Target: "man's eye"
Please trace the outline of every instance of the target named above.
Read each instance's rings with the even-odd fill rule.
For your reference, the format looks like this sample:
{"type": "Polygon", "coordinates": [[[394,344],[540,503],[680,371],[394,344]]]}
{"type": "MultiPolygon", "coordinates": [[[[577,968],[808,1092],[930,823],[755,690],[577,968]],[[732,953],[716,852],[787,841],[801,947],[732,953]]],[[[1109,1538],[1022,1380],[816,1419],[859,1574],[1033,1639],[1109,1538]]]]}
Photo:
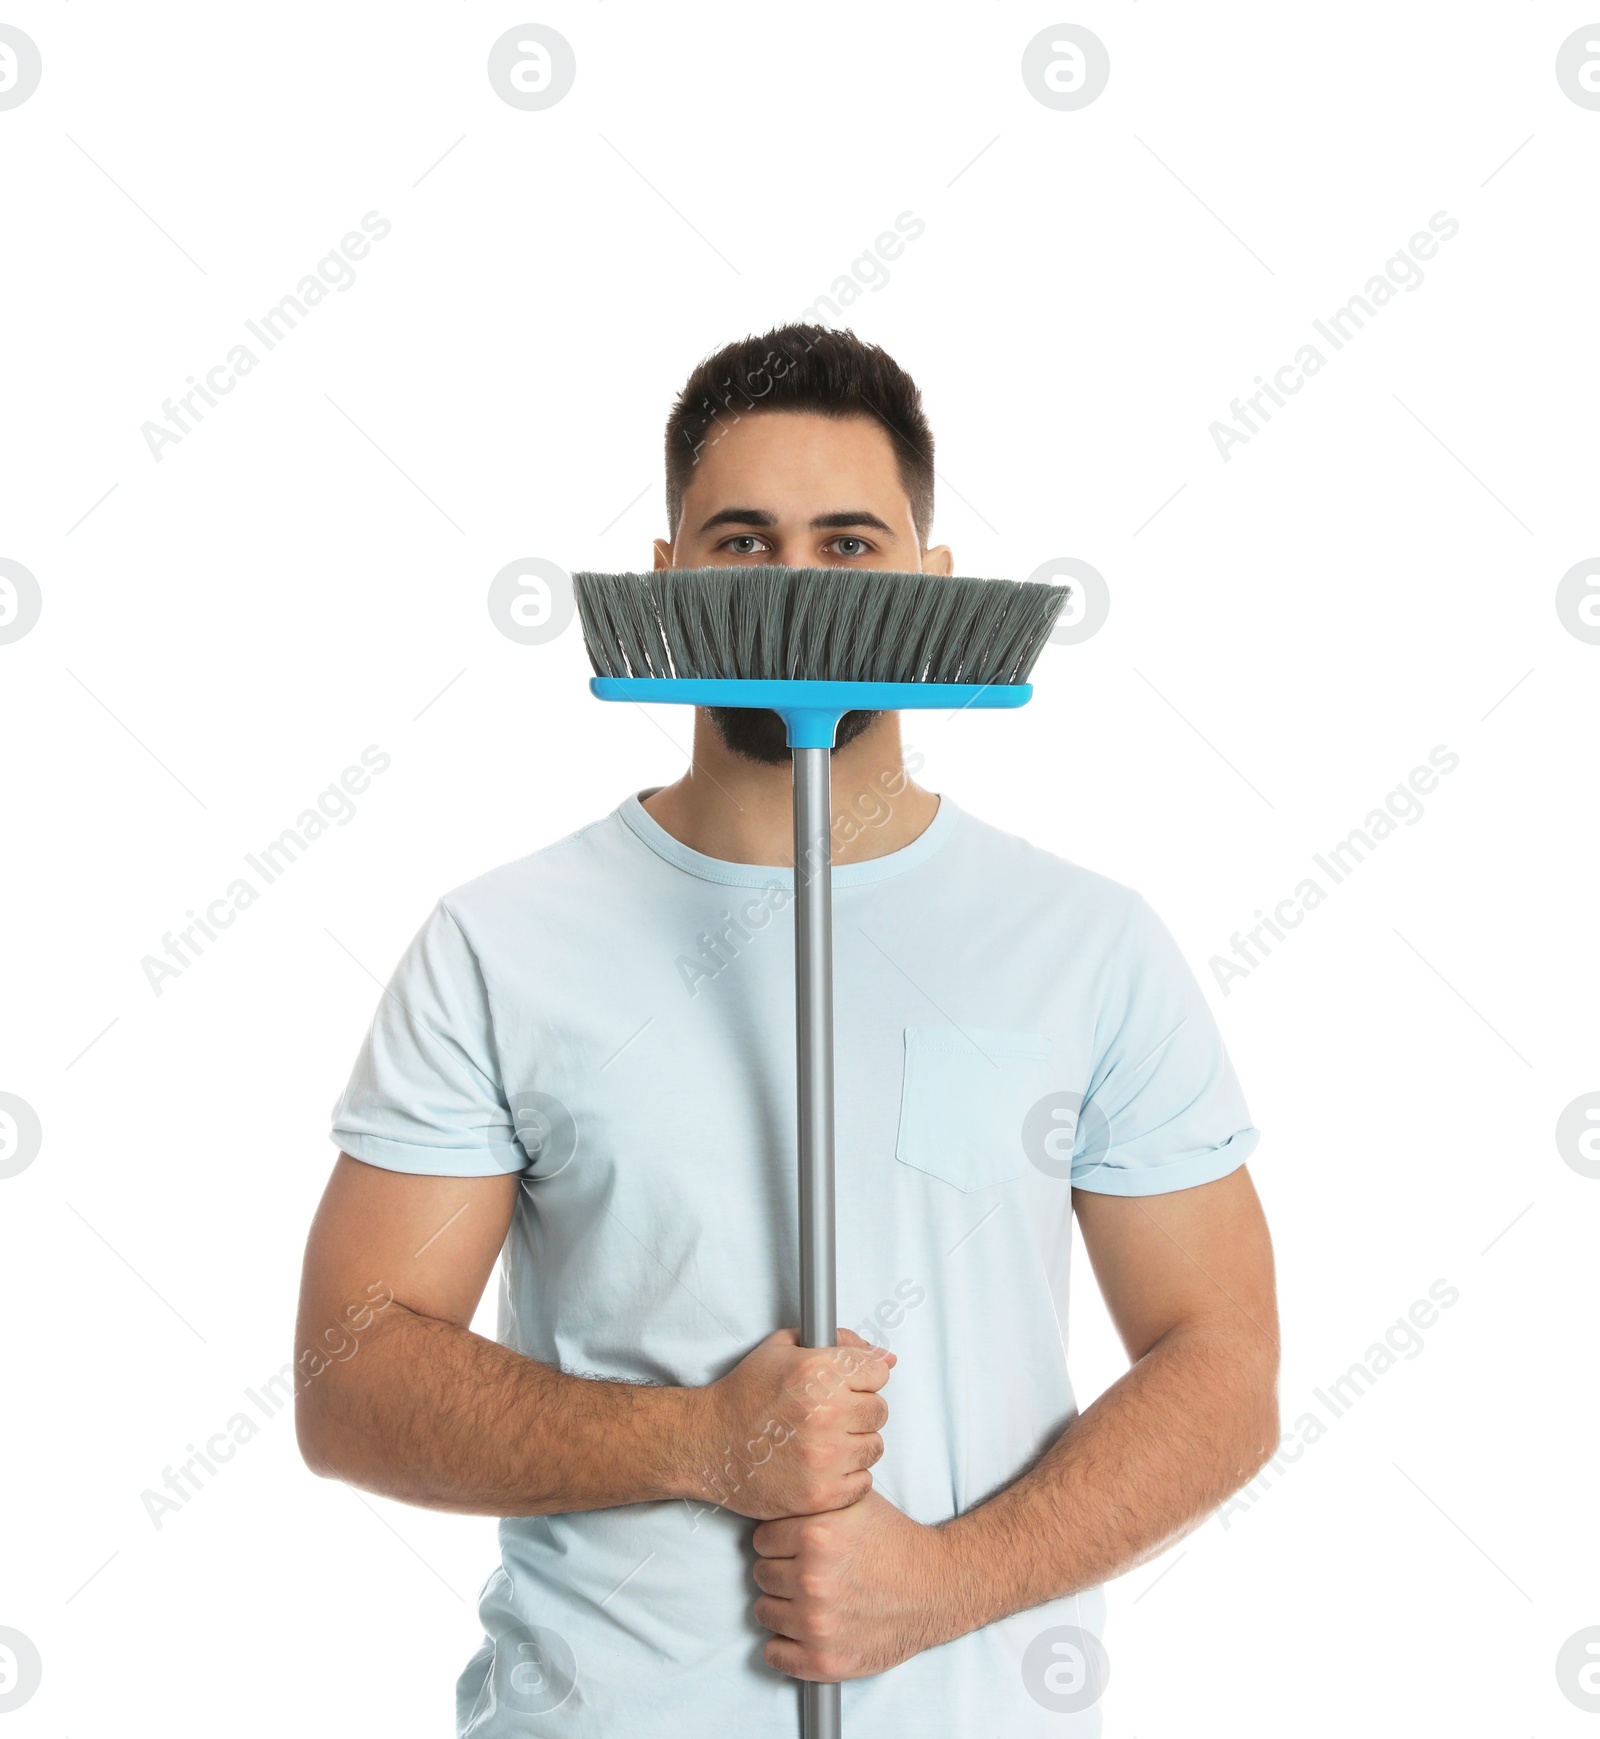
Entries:
{"type": "Polygon", "coordinates": [[[836,554],[846,558],[852,558],[867,553],[869,547],[864,539],[850,534],[832,540],[836,554]]]}
{"type": "Polygon", "coordinates": [[[725,546],[733,554],[754,554],[759,546],[763,546],[763,540],[753,534],[742,534],[726,540],[725,546]]]}

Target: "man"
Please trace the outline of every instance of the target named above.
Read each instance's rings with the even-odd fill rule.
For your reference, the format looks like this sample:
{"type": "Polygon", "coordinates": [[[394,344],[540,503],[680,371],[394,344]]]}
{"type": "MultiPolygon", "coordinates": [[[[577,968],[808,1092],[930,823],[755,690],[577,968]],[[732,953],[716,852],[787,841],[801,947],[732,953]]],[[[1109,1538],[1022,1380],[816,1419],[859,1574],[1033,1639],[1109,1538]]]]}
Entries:
{"type": "MultiPolygon", "coordinates": [[[[445,895],[400,961],[334,1118],[340,1156],[308,1242],[297,1347],[314,1350],[325,1324],[363,1323],[356,1355],[315,1362],[298,1398],[299,1441],[313,1470],[411,1503],[501,1517],[502,1562],[480,1600],[486,1640],[457,1685],[459,1735],[795,1735],[800,1679],[842,1680],[845,1729],[859,1736],[1094,1734],[1104,1672],[1102,1583],[1167,1546],[1258,1470],[1277,1443],[1276,1324],[1270,1240],[1243,1162],[1258,1139],[1210,1012],[1174,942],[1139,894],[982,824],[906,776],[896,714],[849,714],[834,752],[839,1294],[840,1346],[798,1346],[789,761],[775,715],[697,713],[692,766],[676,784],[630,797],[606,819],[445,895]],[[1080,1415],[1064,1364],[1073,1213],[1132,1368],[1080,1415]],[[503,1249],[499,1342],[468,1326],[503,1249]]],[[[881,351],[844,332],[793,326],[727,348],[695,370],[667,425],[669,537],[655,543],[656,567],[762,563],[952,572],[951,550],[930,544],[933,445],[914,383],[881,351]]],[[[1026,718],[1009,725],[1008,754],[1030,753],[1026,718]]]]}

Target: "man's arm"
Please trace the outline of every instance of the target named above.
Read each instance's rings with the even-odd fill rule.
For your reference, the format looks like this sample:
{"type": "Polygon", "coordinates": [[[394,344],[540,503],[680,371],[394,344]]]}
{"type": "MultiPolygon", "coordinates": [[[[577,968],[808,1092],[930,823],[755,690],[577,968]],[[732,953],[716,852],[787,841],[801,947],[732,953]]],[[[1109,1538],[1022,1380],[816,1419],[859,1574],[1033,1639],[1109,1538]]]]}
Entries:
{"type": "Polygon", "coordinates": [[[1265,1463],[1278,1442],[1278,1335],[1271,1245],[1260,1203],[1244,1168],[1211,1183],[1145,1198],[1073,1192],[1090,1261],[1133,1366],[1071,1424],[1030,1469],[987,1501],[937,1527],[918,1525],[878,1494],[839,1514],[765,1522],[755,1530],[758,1619],[777,1633],[765,1648],[767,1662],[797,1677],[825,1680],[881,1672],[904,1658],[1030,1607],[1092,1586],[1135,1567],[1182,1536],[1265,1463]]]}
{"type": "Polygon", "coordinates": [[[312,1471],[414,1504],[463,1513],[516,1517],[681,1497],[762,1517],[849,1505],[869,1491],[888,1407],[879,1394],[893,1362],[846,1329],[836,1349],[804,1350],[791,1329],[769,1335],[723,1378],[705,1387],[656,1386],[568,1375],[474,1333],[469,1326],[510,1225],[520,1176],[428,1177],[376,1168],[341,1153],[314,1221],[305,1256],[296,1339],[296,1420],[301,1453],[312,1471]]]}

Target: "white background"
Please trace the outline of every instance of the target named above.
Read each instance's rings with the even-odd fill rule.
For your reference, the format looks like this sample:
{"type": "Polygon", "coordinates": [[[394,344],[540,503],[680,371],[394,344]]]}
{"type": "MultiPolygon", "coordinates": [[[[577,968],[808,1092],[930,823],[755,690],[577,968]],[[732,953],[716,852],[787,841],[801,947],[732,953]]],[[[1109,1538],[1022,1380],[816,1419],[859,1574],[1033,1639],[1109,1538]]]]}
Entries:
{"type": "MultiPolygon", "coordinates": [[[[488,581],[514,558],[637,568],[663,527],[659,442],[672,393],[707,350],[800,314],[909,210],[926,230],[844,316],[920,381],[939,444],[938,535],[965,573],[1016,575],[1070,554],[1107,577],[1111,618],[1087,644],[1046,649],[1027,712],[913,723],[927,785],[1148,895],[1207,987],[1264,1138],[1253,1165],[1280,1259],[1286,1425],[1442,1278],[1460,1300],[1261,1495],[1112,1587],[1106,1733],[1592,1732],[1555,1680],[1561,1643],[1596,1623],[1593,1362],[1599,1184],[1561,1161],[1555,1119],[1599,1082],[1593,905],[1599,653],[1557,618],[1557,579],[1596,550],[1596,189],[1600,119],[1559,88],[1555,52],[1589,16],[1561,5],[1188,8],[1142,0],[1077,8],[695,5],[128,7],[64,0],[5,9],[41,48],[43,83],[0,121],[5,327],[1,550],[39,580],[40,623],[0,653],[5,825],[0,1084],[39,1113],[41,1157],[0,1186],[6,1348],[0,1618],[40,1648],[45,1681],[9,1734],[445,1732],[494,1526],[401,1507],[308,1476],[283,1412],[158,1531],[140,1499],[287,1360],[302,1237],[334,1154],[326,1123],[389,969],[441,891],[558,837],[680,769],[686,718],[593,704],[579,634],[517,646],[489,619],[488,581]],[[357,271],[158,463],[139,431],[373,210],[393,225],[357,271]],[[140,965],[372,744],[393,764],[331,831],[157,997],[140,965]],[[1255,438],[1221,458],[1207,429],[1443,210],[1460,232],[1255,438]],[[1260,967],[1222,990],[1209,963],[1442,743],[1460,766],[1260,967]],[[571,94],[542,113],[507,106],[485,76],[490,43],[529,18],[561,31],[578,58],[571,94]],[[1112,58],[1106,93],[1075,113],[1036,102],[1020,75],[1027,41],[1064,16],[1098,33],[1112,58]]],[[[1085,1400],[1123,1367],[1083,1266],[1071,1350],[1085,1400]]]]}

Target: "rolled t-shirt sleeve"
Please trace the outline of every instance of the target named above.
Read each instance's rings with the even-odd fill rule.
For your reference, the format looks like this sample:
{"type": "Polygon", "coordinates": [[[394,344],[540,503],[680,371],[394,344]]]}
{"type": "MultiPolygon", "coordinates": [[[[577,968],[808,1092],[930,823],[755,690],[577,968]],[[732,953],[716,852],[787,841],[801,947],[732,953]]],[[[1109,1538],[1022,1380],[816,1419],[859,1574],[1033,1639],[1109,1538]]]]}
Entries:
{"type": "Polygon", "coordinates": [[[1244,1163],[1259,1139],[1210,1007],[1172,935],[1143,898],[1135,895],[1127,923],[1108,966],[1107,992],[1096,1017],[1096,1063],[1077,1123],[1071,1185],[1096,1193],[1141,1196],[1188,1188],[1223,1177],[1244,1163]]]}
{"type": "Polygon", "coordinates": [[[492,1175],[525,1169],[528,1156],[515,1138],[514,1122],[502,1088],[489,998],[478,959],[455,917],[442,899],[408,946],[384,992],[344,1092],[334,1108],[331,1139],[354,1158],[391,1170],[446,1176],[492,1175]]]}

